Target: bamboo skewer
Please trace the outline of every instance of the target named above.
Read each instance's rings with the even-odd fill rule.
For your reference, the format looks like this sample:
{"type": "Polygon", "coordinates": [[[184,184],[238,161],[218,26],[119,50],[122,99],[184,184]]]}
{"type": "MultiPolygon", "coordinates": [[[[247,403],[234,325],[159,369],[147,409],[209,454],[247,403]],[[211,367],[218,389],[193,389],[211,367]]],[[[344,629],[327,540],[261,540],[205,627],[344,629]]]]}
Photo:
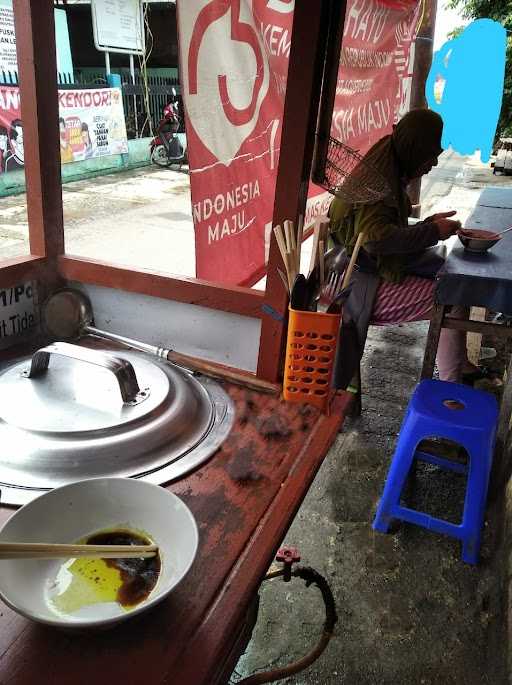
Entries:
{"type": "Polygon", "coordinates": [[[74,544],[28,543],[6,543],[0,543],[0,559],[38,559],[99,557],[106,558],[147,558],[156,556],[159,548],[155,545],[96,545],[74,544]]]}

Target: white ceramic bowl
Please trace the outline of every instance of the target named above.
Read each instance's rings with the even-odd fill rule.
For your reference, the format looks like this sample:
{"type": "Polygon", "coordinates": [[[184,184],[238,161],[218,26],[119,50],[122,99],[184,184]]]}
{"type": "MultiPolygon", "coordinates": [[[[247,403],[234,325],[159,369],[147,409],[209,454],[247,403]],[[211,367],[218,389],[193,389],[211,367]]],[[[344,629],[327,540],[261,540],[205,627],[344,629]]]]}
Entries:
{"type": "Polygon", "coordinates": [[[32,620],[65,628],[78,628],[105,627],[130,618],[160,602],[184,577],[192,565],[198,547],[198,532],[194,517],[188,508],[179,498],[160,486],[129,478],[98,478],[70,484],[53,490],[39,497],[21,508],[9,519],[0,532],[0,541],[71,543],[93,533],[114,527],[143,531],[149,535],[159,547],[161,562],[161,571],[156,585],[146,599],[128,611],[115,602],[90,603],[69,615],[55,608],[55,595],[62,591],[62,582],[56,583],[57,575],[62,578],[62,567],[66,560],[0,560],[0,598],[14,610],[32,620]]]}

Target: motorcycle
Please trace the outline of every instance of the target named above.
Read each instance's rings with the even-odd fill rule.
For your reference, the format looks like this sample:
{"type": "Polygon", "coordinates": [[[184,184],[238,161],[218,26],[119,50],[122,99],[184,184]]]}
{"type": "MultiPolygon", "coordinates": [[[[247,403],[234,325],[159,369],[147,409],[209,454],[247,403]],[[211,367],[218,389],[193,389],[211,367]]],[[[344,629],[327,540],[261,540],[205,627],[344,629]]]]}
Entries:
{"type": "Polygon", "coordinates": [[[173,100],[164,107],[163,116],[158,125],[157,130],[157,134],[152,140],[150,144],[150,157],[152,162],[159,166],[163,167],[178,166],[179,170],[182,165],[188,161],[187,156],[187,148],[186,133],[180,132],[181,122],[181,118],[179,114],[178,104],[175,90],[173,89],[173,100]]]}

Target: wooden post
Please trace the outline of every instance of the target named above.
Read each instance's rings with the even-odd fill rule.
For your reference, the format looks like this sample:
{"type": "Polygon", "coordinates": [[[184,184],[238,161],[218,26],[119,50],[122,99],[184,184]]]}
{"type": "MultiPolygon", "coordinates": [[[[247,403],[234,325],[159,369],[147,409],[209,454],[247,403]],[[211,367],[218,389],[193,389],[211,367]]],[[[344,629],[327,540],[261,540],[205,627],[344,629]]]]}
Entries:
{"type": "Polygon", "coordinates": [[[64,236],[60,165],[59,120],[54,15],[53,3],[40,0],[17,0],[13,1],[24,141],[24,155],[30,246],[31,254],[45,257],[54,258],[64,252],[64,236]]]}
{"type": "Polygon", "coordinates": [[[346,1],[340,1],[331,3],[322,88],[322,94],[319,108],[312,173],[312,181],[322,184],[325,177],[325,168],[332,124],[333,112],[337,89],[339,69],[334,69],[333,64],[339,65],[345,20],[346,10],[346,1]]]}
{"type": "MultiPolygon", "coordinates": [[[[282,224],[285,219],[293,220],[296,226],[300,214],[304,212],[307,196],[315,138],[316,122],[323,72],[326,37],[326,26],[330,10],[330,0],[317,0],[313,2],[300,2],[295,4],[292,32],[292,36],[283,119],[283,126],[273,214],[273,225],[282,224]]],[[[263,317],[257,375],[274,383],[279,379],[281,359],[285,340],[286,326],[286,312],[288,299],[277,271],[277,266],[281,266],[281,258],[275,237],[272,233],[270,243],[264,311],[271,312],[263,317]]]]}

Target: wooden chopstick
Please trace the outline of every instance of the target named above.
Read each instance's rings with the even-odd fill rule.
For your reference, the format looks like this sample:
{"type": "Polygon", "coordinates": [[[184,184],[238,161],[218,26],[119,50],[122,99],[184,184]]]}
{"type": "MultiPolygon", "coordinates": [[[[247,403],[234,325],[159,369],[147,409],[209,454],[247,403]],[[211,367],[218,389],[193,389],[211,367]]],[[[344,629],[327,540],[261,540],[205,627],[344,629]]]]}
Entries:
{"type": "Polygon", "coordinates": [[[289,279],[290,291],[292,290],[296,275],[296,254],[294,230],[293,222],[289,220],[285,220],[284,225],[287,244],[288,275],[289,279]]]}
{"type": "Polygon", "coordinates": [[[330,223],[329,219],[317,219],[314,228],[314,233],[312,250],[308,276],[310,276],[318,264],[319,246],[319,242],[323,240],[325,247],[328,243],[328,234],[330,223]]]}
{"type": "Polygon", "coordinates": [[[328,242],[330,222],[330,220],[325,218],[320,220],[320,234],[319,239],[323,241],[326,248],[327,248],[328,242]]]}
{"type": "Polygon", "coordinates": [[[291,227],[291,223],[289,220],[285,220],[284,223],[284,229],[286,241],[287,250],[290,252],[294,251],[293,250],[293,232],[291,227]]]}
{"type": "Polygon", "coordinates": [[[280,225],[274,226],[274,233],[281,255],[284,264],[286,265],[286,245],[283,236],[282,230],[280,225]]]}
{"type": "Polygon", "coordinates": [[[155,545],[95,545],[71,544],[26,543],[0,543],[0,559],[29,559],[76,558],[80,557],[127,558],[146,558],[156,556],[159,548],[155,545]]]}
{"type": "Polygon", "coordinates": [[[320,224],[317,219],[315,223],[313,231],[313,243],[308,274],[308,278],[314,270],[316,266],[318,259],[318,246],[320,230],[320,224]]]}
{"type": "Polygon", "coordinates": [[[273,229],[285,268],[288,284],[287,288],[289,293],[291,290],[291,284],[290,269],[289,265],[287,245],[283,236],[283,233],[280,225],[276,225],[273,229]]]}
{"type": "Polygon", "coordinates": [[[289,293],[289,286],[287,278],[284,273],[281,269],[277,268],[278,273],[284,286],[285,290],[289,293]]]}
{"type": "Polygon", "coordinates": [[[364,232],[360,232],[358,236],[357,240],[352,253],[350,261],[345,273],[342,285],[342,290],[349,285],[353,269],[357,259],[358,254],[360,250],[364,236],[364,232]]]}
{"type": "Polygon", "coordinates": [[[289,286],[289,290],[291,294],[295,278],[294,259],[294,255],[291,251],[287,250],[286,255],[286,267],[288,278],[289,286]]]}

